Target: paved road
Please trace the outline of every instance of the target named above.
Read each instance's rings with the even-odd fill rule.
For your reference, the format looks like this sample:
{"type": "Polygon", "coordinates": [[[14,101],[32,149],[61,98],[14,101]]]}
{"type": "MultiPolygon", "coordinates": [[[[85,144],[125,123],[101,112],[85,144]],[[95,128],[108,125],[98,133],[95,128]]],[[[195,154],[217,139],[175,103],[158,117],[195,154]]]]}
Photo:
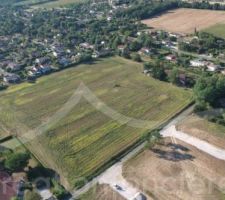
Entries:
{"type": "Polygon", "coordinates": [[[222,149],[215,146],[197,138],[191,136],[186,133],[179,131],[177,131],[175,125],[171,125],[173,126],[168,127],[161,132],[161,133],[163,136],[164,137],[173,137],[191,145],[194,146],[200,150],[218,159],[225,160],[225,149],[222,149]]]}

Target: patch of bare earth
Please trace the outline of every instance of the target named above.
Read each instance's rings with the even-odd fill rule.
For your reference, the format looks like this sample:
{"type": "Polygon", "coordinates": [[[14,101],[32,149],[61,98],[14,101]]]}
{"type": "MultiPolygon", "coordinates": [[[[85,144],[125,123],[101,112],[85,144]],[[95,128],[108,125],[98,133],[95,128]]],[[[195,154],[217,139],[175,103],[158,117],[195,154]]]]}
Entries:
{"type": "Polygon", "coordinates": [[[178,199],[187,200],[222,200],[225,198],[224,194],[225,190],[225,162],[214,158],[209,155],[202,152],[195,148],[180,141],[173,141],[169,138],[164,140],[163,144],[155,146],[152,150],[146,150],[135,157],[125,164],[123,170],[123,174],[126,179],[140,189],[144,191],[155,199],[170,200],[178,199]]]}
{"type": "Polygon", "coordinates": [[[190,116],[176,126],[177,130],[181,131],[198,138],[207,142],[223,149],[225,149],[225,127],[221,125],[219,125],[215,123],[210,122],[205,119],[199,117],[195,115],[191,115],[193,116],[190,116]]]}
{"type": "Polygon", "coordinates": [[[154,17],[154,18],[143,20],[142,22],[150,27],[152,27],[158,30],[165,30],[171,32],[183,34],[187,34],[194,33],[195,29],[199,31],[208,27],[214,25],[218,23],[224,23],[225,21],[225,12],[223,11],[202,10],[198,9],[187,9],[183,8],[185,9],[177,9],[170,11],[167,12],[159,16],[154,17]]]}

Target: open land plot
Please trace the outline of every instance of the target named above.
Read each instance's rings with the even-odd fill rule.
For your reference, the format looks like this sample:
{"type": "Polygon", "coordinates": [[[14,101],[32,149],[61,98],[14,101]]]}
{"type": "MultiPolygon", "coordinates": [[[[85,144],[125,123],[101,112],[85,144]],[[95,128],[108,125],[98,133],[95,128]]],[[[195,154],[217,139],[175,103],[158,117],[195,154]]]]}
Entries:
{"type": "Polygon", "coordinates": [[[5,92],[0,93],[0,105],[4,105],[0,114],[0,122],[4,128],[10,131],[15,131],[15,126],[18,135],[21,140],[25,140],[28,138],[21,135],[28,132],[28,137],[37,135],[28,131],[38,128],[40,124],[48,122],[53,115],[53,122],[44,129],[37,129],[44,134],[37,137],[27,146],[43,164],[59,172],[65,186],[69,185],[73,187],[77,182],[77,178],[84,177],[88,177],[98,170],[120,152],[136,142],[145,132],[155,128],[169,119],[192,101],[192,94],[189,90],[185,90],[164,82],[162,82],[146,76],[142,73],[143,68],[141,64],[118,57],[114,57],[101,60],[91,64],[85,64],[56,73],[39,79],[36,84],[23,83],[17,86],[11,87],[5,92]],[[91,99],[91,103],[95,103],[94,108],[86,99],[81,98],[78,104],[74,107],[70,108],[68,113],[64,116],[56,115],[57,111],[67,110],[69,105],[68,101],[77,89],[82,81],[96,97],[97,96],[103,103],[91,99]],[[148,120],[147,127],[134,127],[126,125],[126,117],[119,115],[120,120],[112,120],[118,117],[112,110],[116,111],[126,116],[137,119],[148,120]],[[108,107],[112,109],[106,116],[102,112],[108,112],[108,107]],[[65,110],[59,110],[66,105],[65,110]],[[108,105],[107,109],[104,105],[108,105]]]}
{"type": "Polygon", "coordinates": [[[187,144],[177,140],[172,142],[172,139],[166,138],[163,144],[155,146],[152,150],[147,149],[129,161],[124,165],[123,172],[124,177],[131,183],[154,199],[170,200],[179,199],[187,200],[191,199],[196,200],[224,200],[225,196],[224,194],[225,190],[224,186],[225,172],[225,161],[216,159],[187,144]]]}
{"type": "Polygon", "coordinates": [[[181,122],[177,125],[177,129],[186,133],[193,136],[210,143],[223,149],[225,149],[225,126],[220,125],[209,121],[196,115],[191,115],[193,116],[190,116],[181,122]]]}
{"type": "Polygon", "coordinates": [[[125,199],[112,189],[111,189],[109,185],[103,184],[97,184],[96,186],[92,188],[78,199],[79,200],[125,200],[125,199]]]}
{"type": "Polygon", "coordinates": [[[217,37],[224,39],[225,39],[225,21],[224,24],[217,24],[203,30],[205,32],[212,34],[217,37]]]}
{"type": "Polygon", "coordinates": [[[199,31],[219,23],[224,23],[225,21],[225,12],[223,11],[202,10],[196,9],[174,9],[176,10],[169,11],[159,16],[150,19],[144,20],[142,22],[150,27],[152,27],[158,30],[164,30],[175,33],[183,34],[187,34],[194,33],[195,29],[199,31]]]}
{"type": "Polygon", "coordinates": [[[32,6],[34,8],[46,8],[48,9],[60,7],[67,6],[67,5],[76,3],[85,2],[81,0],[54,0],[56,1],[51,1],[47,2],[47,1],[44,3],[42,3],[32,6]]]}

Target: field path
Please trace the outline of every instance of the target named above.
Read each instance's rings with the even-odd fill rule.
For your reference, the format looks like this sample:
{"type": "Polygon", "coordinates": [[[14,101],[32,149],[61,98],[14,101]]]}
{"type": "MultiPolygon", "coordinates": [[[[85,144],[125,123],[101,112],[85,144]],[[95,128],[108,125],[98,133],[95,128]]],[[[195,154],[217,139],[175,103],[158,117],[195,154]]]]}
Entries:
{"type": "Polygon", "coordinates": [[[179,131],[177,131],[175,125],[171,125],[171,126],[167,128],[162,130],[161,133],[163,136],[164,137],[173,137],[191,145],[194,146],[200,150],[218,159],[225,160],[225,149],[222,149],[215,146],[209,143],[192,136],[191,136],[186,133],[179,131]]]}

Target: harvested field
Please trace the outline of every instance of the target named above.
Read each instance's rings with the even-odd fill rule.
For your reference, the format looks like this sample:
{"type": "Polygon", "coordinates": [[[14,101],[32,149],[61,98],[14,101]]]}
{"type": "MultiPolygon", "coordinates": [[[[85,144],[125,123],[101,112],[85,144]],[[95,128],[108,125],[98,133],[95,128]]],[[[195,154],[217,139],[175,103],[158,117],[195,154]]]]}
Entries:
{"type": "Polygon", "coordinates": [[[111,189],[109,185],[100,185],[98,184],[93,188],[88,191],[88,192],[81,196],[78,200],[126,200],[118,194],[118,193],[111,189]]]}
{"type": "Polygon", "coordinates": [[[152,27],[158,30],[164,30],[175,33],[183,34],[187,34],[194,33],[195,29],[199,31],[219,23],[224,23],[225,21],[225,11],[200,10],[198,9],[177,9],[165,13],[159,16],[150,19],[144,20],[142,22],[150,27],[152,27]]]}
{"type": "Polygon", "coordinates": [[[199,117],[195,115],[191,115],[193,116],[190,116],[181,122],[177,125],[177,129],[186,133],[193,136],[210,143],[223,149],[225,149],[225,127],[221,125],[214,123],[210,122],[207,120],[199,117]]]}
{"type": "MultiPolygon", "coordinates": [[[[0,123],[6,129],[12,132],[16,131],[20,139],[24,141],[31,138],[36,137],[31,143],[26,144],[30,150],[45,166],[54,169],[59,173],[64,184],[67,188],[77,186],[81,178],[89,178],[98,170],[115,156],[133,144],[147,131],[157,127],[169,119],[187,105],[192,99],[191,92],[164,82],[159,81],[146,76],[142,72],[143,69],[142,64],[118,57],[104,59],[91,64],[83,64],[39,79],[36,84],[32,84],[26,83],[15,86],[4,92],[0,93],[0,105],[4,105],[0,114],[0,123]],[[85,84],[91,93],[87,92],[85,98],[71,98],[76,92],[82,81],[85,84]],[[147,126],[135,127],[141,123],[141,120],[148,120],[147,126]],[[125,116],[138,119],[138,121],[130,119],[125,116]],[[75,106],[72,104],[78,100],[79,103],[75,106]],[[37,137],[37,133],[43,133],[41,136],[37,137]],[[96,101],[95,94],[98,98],[96,101]],[[131,125],[129,127],[126,122],[131,125]],[[23,133],[27,133],[25,137],[23,133]]],[[[77,93],[81,94],[82,90],[77,93]]]]}
{"type": "Polygon", "coordinates": [[[179,199],[186,200],[224,200],[225,189],[224,185],[225,175],[225,161],[216,159],[200,151],[195,148],[180,141],[173,142],[170,138],[164,140],[164,144],[155,146],[152,150],[146,150],[135,157],[125,164],[123,171],[123,174],[127,180],[139,188],[143,190],[154,199],[169,200],[179,199]]]}

